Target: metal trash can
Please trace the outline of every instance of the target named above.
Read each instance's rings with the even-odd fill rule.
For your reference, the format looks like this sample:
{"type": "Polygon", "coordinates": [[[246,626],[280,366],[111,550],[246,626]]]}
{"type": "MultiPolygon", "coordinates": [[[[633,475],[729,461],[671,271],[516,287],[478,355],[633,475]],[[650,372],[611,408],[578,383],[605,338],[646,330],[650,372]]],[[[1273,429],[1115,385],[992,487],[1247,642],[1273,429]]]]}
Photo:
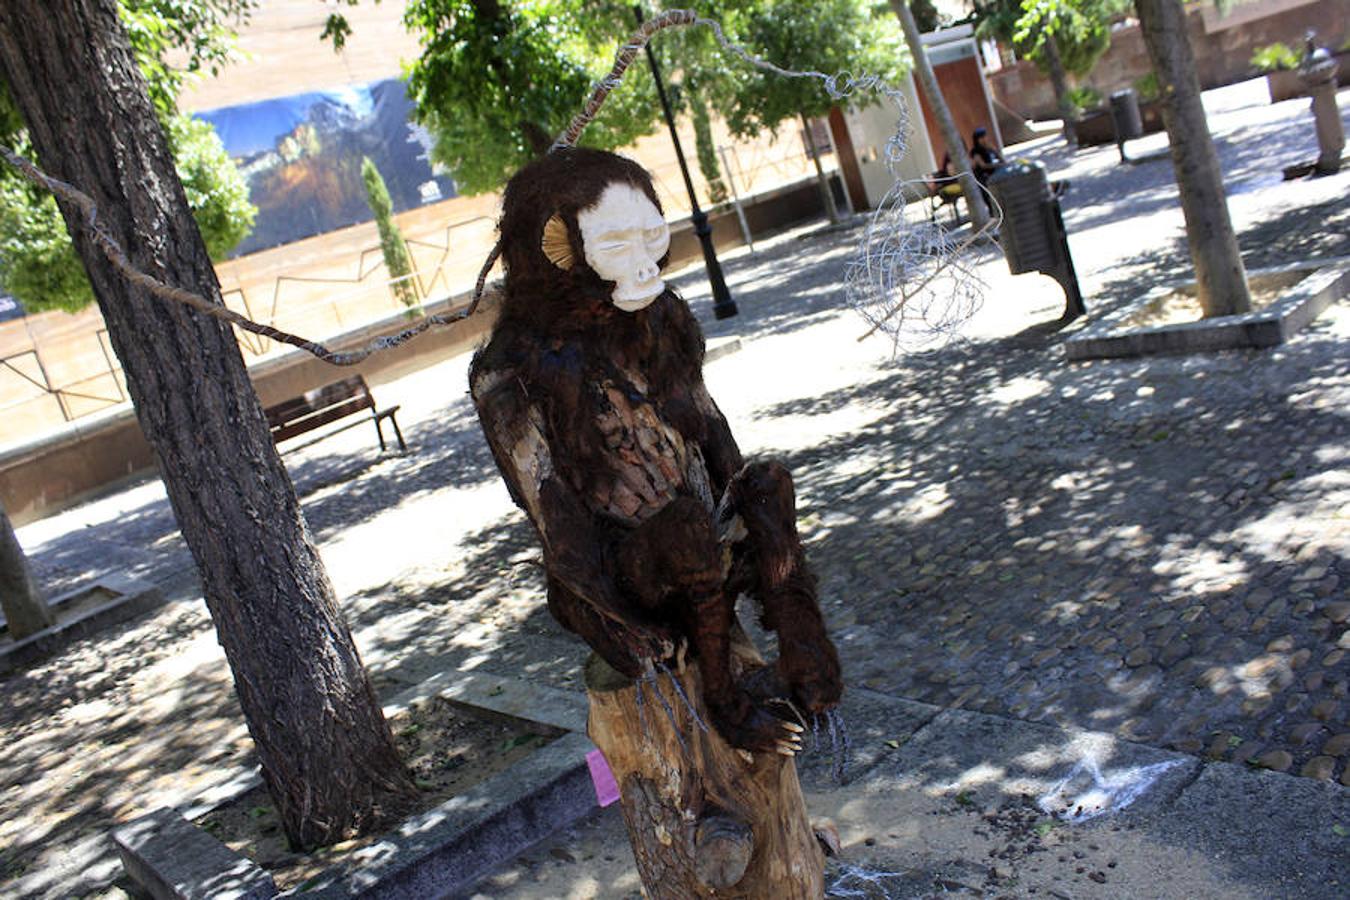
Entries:
{"type": "Polygon", "coordinates": [[[1118,143],[1143,136],[1143,126],[1136,92],[1132,89],[1124,89],[1111,94],[1109,99],[1112,118],[1118,143]]]}
{"type": "Polygon", "coordinates": [[[1066,294],[1065,320],[1086,313],[1070,254],[1058,197],[1051,189],[1043,166],[1038,163],[1018,160],[1002,166],[990,177],[987,186],[999,207],[1003,220],[999,230],[999,239],[1012,274],[1040,272],[1050,275],[1060,283],[1066,294]]]}

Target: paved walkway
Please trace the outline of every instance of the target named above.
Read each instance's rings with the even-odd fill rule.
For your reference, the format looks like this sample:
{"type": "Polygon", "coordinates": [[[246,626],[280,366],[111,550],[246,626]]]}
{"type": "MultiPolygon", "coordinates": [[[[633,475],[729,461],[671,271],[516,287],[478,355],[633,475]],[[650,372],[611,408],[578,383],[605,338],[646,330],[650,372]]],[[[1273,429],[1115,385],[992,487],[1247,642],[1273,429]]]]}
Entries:
{"type": "MultiPolygon", "coordinates": [[[[987,299],[961,343],[890,360],[884,341],[856,342],[864,323],[841,303],[839,279],[857,231],[780,238],[728,260],[728,279],[743,314],[715,324],[697,272],[677,279],[713,338],[739,336],[744,348],[708,366],[707,379],[745,451],[782,457],[797,476],[802,526],[850,683],[882,695],[1036,723],[1086,728],[1200,758],[1247,761],[1311,779],[1350,784],[1349,478],[1350,310],[1343,302],[1277,351],[1066,365],[1054,321],[1064,303],[1055,283],[1036,275],[1013,278],[991,250],[979,262],[987,299]]],[[[159,582],[171,599],[160,611],[77,645],[51,662],[0,682],[0,890],[27,896],[71,896],[69,877],[101,871],[67,852],[118,820],[179,799],[250,759],[227,674],[161,488],[151,482],[19,530],[49,592],[115,569],[159,582]]],[[[366,662],[385,696],[440,670],[477,667],[575,688],[583,649],[547,617],[529,529],[509,501],[478,431],[460,359],[375,388],[382,403],[400,403],[411,455],[380,458],[361,428],[287,459],[366,662]]],[[[1208,101],[1249,266],[1350,255],[1350,175],[1282,185],[1279,168],[1308,156],[1313,132],[1305,101],[1266,105],[1252,85],[1212,93],[1208,101]]],[[[1168,161],[1119,166],[1114,146],[1074,154],[1047,138],[1017,148],[1073,182],[1064,211],[1089,310],[1104,312],[1162,279],[1186,277],[1187,259],[1168,161]]],[[[1162,143],[1157,137],[1131,142],[1132,155],[1162,143]]]]}

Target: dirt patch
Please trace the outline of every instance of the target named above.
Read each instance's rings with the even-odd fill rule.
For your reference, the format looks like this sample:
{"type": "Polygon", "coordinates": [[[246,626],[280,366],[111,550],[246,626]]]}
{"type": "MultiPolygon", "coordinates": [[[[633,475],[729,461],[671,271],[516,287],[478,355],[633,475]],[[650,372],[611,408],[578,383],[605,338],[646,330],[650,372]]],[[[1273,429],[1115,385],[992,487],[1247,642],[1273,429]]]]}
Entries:
{"type": "MultiPolygon", "coordinates": [[[[1145,307],[1129,317],[1123,325],[1128,328],[1146,328],[1197,322],[1203,318],[1203,311],[1196,295],[1192,289],[1174,291],[1149,302],[1145,307]]],[[[1275,302],[1292,289],[1297,282],[1283,281],[1261,285],[1253,282],[1249,287],[1253,311],[1261,310],[1275,302]]]]}
{"type": "MultiPolygon", "coordinates": [[[[403,817],[429,810],[503,770],[559,736],[562,732],[537,723],[476,713],[443,698],[436,697],[414,705],[389,720],[401,757],[411,772],[420,793],[403,817]]],[[[349,854],[378,840],[380,835],[366,836],[307,853],[294,853],[287,844],[277,813],[267,792],[260,786],[197,820],[197,824],[271,874],[282,891],[302,884],[344,860],[349,854]]]]}

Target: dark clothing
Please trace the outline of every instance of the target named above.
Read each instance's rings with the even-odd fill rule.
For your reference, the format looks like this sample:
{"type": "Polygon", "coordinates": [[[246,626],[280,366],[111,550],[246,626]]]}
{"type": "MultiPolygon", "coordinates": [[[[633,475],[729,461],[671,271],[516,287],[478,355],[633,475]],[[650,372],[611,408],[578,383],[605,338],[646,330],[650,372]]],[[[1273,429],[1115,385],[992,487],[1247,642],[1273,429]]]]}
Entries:
{"type": "Polygon", "coordinates": [[[990,177],[1004,161],[1000,154],[995,148],[977,142],[971,149],[971,156],[973,173],[978,182],[982,185],[986,183],[990,177]]]}

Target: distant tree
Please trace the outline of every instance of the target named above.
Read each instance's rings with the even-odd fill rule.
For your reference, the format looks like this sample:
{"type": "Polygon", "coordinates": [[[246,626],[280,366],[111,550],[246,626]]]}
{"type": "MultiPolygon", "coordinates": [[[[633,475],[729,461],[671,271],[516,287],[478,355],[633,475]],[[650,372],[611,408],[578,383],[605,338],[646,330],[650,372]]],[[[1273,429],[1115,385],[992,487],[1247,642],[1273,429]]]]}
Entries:
{"type": "Polygon", "coordinates": [[[380,239],[381,248],[387,271],[393,281],[391,289],[397,299],[412,312],[421,310],[417,283],[410,277],[413,273],[412,259],[397,223],[393,219],[392,202],[385,182],[374,162],[367,157],[363,157],[361,171],[369,205],[374,215],[380,239]]]}
{"type": "MultiPolygon", "coordinates": [[[[634,30],[631,5],[607,0],[411,0],[405,12],[405,24],[421,37],[422,55],[408,69],[408,92],[416,105],[416,118],[434,137],[432,157],[450,170],[461,193],[474,194],[498,189],[522,165],[543,154],[581,108],[596,78],[611,66],[618,44],[634,30]]],[[[650,80],[630,78],[608,98],[600,116],[582,133],[581,145],[607,149],[625,145],[656,128],[661,116],[650,80]]]]}
{"type": "Polygon", "coordinates": [[[891,7],[900,22],[904,36],[913,58],[915,72],[921,89],[937,122],[958,178],[969,212],[972,226],[977,229],[985,227],[989,221],[988,207],[980,187],[973,175],[971,161],[962,136],[958,131],[923,46],[918,28],[911,10],[904,0],[890,0],[891,7]]]}
{"type": "MultiPolygon", "coordinates": [[[[186,80],[201,72],[217,73],[232,49],[235,25],[247,19],[258,0],[126,0],[118,6],[123,23],[167,139],[191,209],[213,259],[220,260],[250,233],[257,210],[249,201],[247,184],[210,124],[176,111],[177,97],[186,80]],[[187,53],[186,62],[178,69],[166,61],[172,53],[187,53]]],[[[93,293],[53,198],[6,168],[0,166],[0,287],[17,297],[30,313],[54,308],[76,312],[93,301],[93,293]]],[[[0,83],[0,141],[24,154],[30,151],[21,122],[4,86],[0,83]]]]}
{"type": "MultiPolygon", "coordinates": [[[[895,84],[907,69],[907,58],[898,36],[885,20],[873,14],[872,4],[866,0],[823,0],[806,4],[793,0],[760,0],[756,2],[726,3],[722,11],[729,32],[754,53],[785,68],[826,73],[878,74],[895,84]]],[[[831,98],[817,79],[784,77],[736,63],[725,64],[725,75],[719,82],[717,108],[723,113],[732,132],[742,137],[773,129],[791,118],[801,122],[811,151],[809,120],[824,115],[840,101],[831,98]]],[[[821,189],[832,218],[837,218],[832,196],[817,157],[813,154],[821,189]]],[[[875,96],[857,97],[858,102],[873,102],[875,96]]]]}
{"type": "Polygon", "coordinates": [[[18,641],[53,624],[54,616],[39,592],[31,573],[30,567],[5,509],[0,504],[0,607],[4,613],[10,637],[18,641]]]}
{"type": "Polygon", "coordinates": [[[693,84],[686,81],[681,92],[684,105],[688,110],[695,133],[695,146],[698,165],[708,187],[709,200],[713,205],[727,200],[728,190],[721,173],[716,144],[713,138],[710,116],[706,100],[693,84]]]}
{"type": "Polygon", "coordinates": [[[1129,0],[975,0],[977,35],[1002,41],[1012,46],[1020,55],[1035,62],[1050,78],[1060,116],[1064,122],[1066,138],[1073,140],[1073,125],[1078,113],[1070,97],[1071,78],[1087,75],[1110,46],[1110,23],[1129,10],[1129,0]]]}
{"type": "Polygon", "coordinates": [[[1163,112],[1184,218],[1189,249],[1196,276],[1198,300],[1206,317],[1246,313],[1252,305],[1244,266],[1227,205],[1222,174],[1204,110],[1200,85],[1186,29],[1186,14],[1180,0],[1134,0],[1142,34],[1160,86],[1163,112]]]}

